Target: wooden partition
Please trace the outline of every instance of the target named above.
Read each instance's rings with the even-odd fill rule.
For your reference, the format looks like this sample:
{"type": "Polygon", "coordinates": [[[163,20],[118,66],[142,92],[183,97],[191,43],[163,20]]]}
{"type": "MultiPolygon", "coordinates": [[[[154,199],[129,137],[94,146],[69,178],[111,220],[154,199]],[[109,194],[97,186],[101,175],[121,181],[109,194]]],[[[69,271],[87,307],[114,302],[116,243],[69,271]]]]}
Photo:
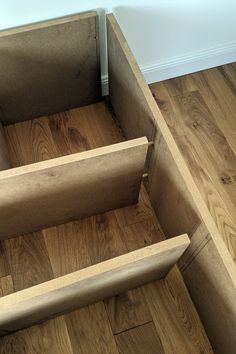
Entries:
{"type": "Polygon", "coordinates": [[[8,30],[0,31],[0,121],[7,124],[67,110],[74,107],[90,104],[101,99],[101,87],[98,30],[98,18],[95,12],[80,14],[8,30]]]}
{"type": "Polygon", "coordinates": [[[0,171],[3,170],[7,169],[11,167],[10,160],[8,152],[8,149],[4,134],[3,127],[2,129],[2,125],[0,122],[0,171]]]}
{"type": "Polygon", "coordinates": [[[137,202],[144,169],[148,145],[147,139],[145,137],[66,156],[0,172],[0,239],[4,239],[74,220],[131,204],[137,202]]]}
{"type": "Polygon", "coordinates": [[[113,15],[109,14],[107,18],[108,40],[109,78],[110,99],[113,110],[127,138],[132,138],[144,135],[154,142],[154,146],[149,152],[147,164],[148,178],[146,185],[148,191],[157,216],[166,235],[170,237],[185,232],[191,237],[191,244],[181,261],[180,268],[192,298],[212,344],[214,351],[221,354],[234,354],[236,346],[236,274],[235,265],[203,200],[184,161],[144,78],[113,15]]]}
{"type": "Polygon", "coordinates": [[[0,299],[0,335],[6,334],[42,321],[59,314],[79,308],[120,293],[154,280],[163,278],[183,253],[190,243],[187,235],[183,235],[173,239],[161,242],[118,257],[109,260],[67,275],[18,292],[4,297],[0,299]]]}

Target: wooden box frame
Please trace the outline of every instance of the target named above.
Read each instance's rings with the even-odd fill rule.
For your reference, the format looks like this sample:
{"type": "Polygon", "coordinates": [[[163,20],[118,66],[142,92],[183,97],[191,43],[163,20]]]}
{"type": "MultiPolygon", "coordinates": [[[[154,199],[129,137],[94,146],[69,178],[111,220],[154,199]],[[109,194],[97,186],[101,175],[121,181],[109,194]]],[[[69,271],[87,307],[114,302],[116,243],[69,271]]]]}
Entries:
{"type": "MultiPolygon", "coordinates": [[[[180,258],[179,266],[194,303],[215,351],[221,353],[233,353],[236,346],[236,272],[234,263],[204,202],[151,93],[114,16],[110,13],[107,17],[110,102],[116,117],[123,131],[128,139],[136,139],[144,137],[155,144],[149,147],[146,165],[148,176],[146,187],[157,216],[166,235],[170,237],[187,233],[191,240],[190,246],[181,258],[180,257],[188,245],[186,235],[181,238],[181,250],[168,265],[170,266],[180,258]]],[[[73,102],[64,97],[62,86],[58,85],[55,99],[52,103],[52,96],[55,88],[52,84],[55,75],[45,84],[45,71],[39,76],[40,65],[36,65],[34,72],[38,81],[32,85],[32,94],[24,107],[21,105],[22,95],[25,96],[30,79],[30,74],[17,89],[18,94],[12,98],[11,92],[13,88],[11,80],[6,95],[3,87],[0,91],[1,120],[3,124],[15,122],[18,116],[22,120],[67,109],[95,101],[101,96],[100,81],[100,69],[97,22],[97,13],[89,13],[46,22],[0,33],[0,50],[9,48],[17,42],[26,47],[31,43],[29,35],[36,35],[40,42],[44,38],[53,39],[63,25],[64,32],[82,33],[90,29],[89,44],[81,39],[80,51],[83,57],[89,57],[85,69],[83,58],[79,64],[77,74],[83,72],[79,79],[67,81],[73,91],[76,85],[83,88],[79,100],[75,97],[73,102]],[[47,93],[49,98],[46,105],[42,105],[43,93],[37,96],[37,89],[43,87],[47,93]],[[82,84],[85,77],[91,77],[85,91],[82,84]],[[16,106],[21,112],[16,112],[16,106]],[[91,47],[97,49],[91,51],[91,47]]],[[[3,136],[0,129],[0,169],[4,170],[9,167],[8,158],[3,136]]],[[[7,60],[8,50],[0,61],[0,65],[6,74],[9,73],[9,65],[22,65],[21,57],[16,55],[16,62],[7,60]]],[[[1,335],[35,322],[33,321],[24,322],[20,317],[20,324],[17,328],[0,326],[1,335]]],[[[8,296],[0,300],[4,306],[13,301],[8,296]]],[[[139,185],[143,171],[139,164],[138,173],[139,185]]],[[[132,262],[133,255],[126,255],[125,262],[132,262]]],[[[72,63],[68,70],[73,69],[73,57],[64,59],[72,63]]],[[[154,257],[159,252],[160,244],[157,249],[153,245],[154,257]]],[[[144,157],[147,151],[147,142],[143,140],[144,148],[144,157]]],[[[131,204],[137,197],[137,193],[128,200],[131,204]]],[[[118,206],[120,202],[109,206],[105,210],[118,206]]],[[[176,243],[170,243],[168,247],[178,248],[176,243]]],[[[179,238],[171,238],[169,242],[178,242],[179,238]]],[[[22,296],[21,292],[11,295],[14,301],[14,296],[22,296]]],[[[119,279],[115,289],[121,290],[119,279]]],[[[0,175],[4,176],[8,171],[2,171],[0,175]]],[[[32,50],[32,59],[36,55],[32,50]]],[[[92,297],[94,301],[101,297],[92,297]]],[[[21,66],[23,73],[26,70],[21,66]]],[[[55,310],[52,314],[59,313],[55,310]]]]}

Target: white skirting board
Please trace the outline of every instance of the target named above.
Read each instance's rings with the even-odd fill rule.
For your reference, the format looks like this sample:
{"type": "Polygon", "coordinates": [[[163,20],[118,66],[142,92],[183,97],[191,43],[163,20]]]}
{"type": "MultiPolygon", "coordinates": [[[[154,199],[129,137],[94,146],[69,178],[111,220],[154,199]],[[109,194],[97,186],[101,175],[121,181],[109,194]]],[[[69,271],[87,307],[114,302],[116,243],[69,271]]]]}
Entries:
{"type": "MultiPolygon", "coordinates": [[[[173,58],[169,60],[154,63],[149,65],[141,66],[141,70],[144,75],[146,80],[149,84],[188,74],[218,66],[234,62],[236,61],[236,43],[230,43],[228,44],[208,49],[190,54],[173,58]]],[[[102,84],[102,92],[103,96],[109,95],[108,82],[108,76],[104,75],[101,80],[102,84]]]]}

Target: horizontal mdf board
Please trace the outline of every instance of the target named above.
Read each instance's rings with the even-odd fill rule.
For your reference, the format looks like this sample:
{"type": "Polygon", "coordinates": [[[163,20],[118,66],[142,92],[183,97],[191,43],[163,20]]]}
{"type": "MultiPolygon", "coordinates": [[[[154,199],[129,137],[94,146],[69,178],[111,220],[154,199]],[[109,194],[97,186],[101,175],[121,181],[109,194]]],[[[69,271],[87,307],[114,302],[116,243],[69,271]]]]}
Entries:
{"type": "Polygon", "coordinates": [[[187,235],[182,235],[175,238],[158,243],[138,250],[89,267],[67,275],[18,292],[4,297],[0,299],[0,332],[11,332],[31,325],[57,315],[85,306],[144,284],[151,281],[164,277],[190,244],[189,239],[187,235]]]}
{"type": "Polygon", "coordinates": [[[4,133],[1,122],[0,125],[0,171],[3,170],[7,169],[11,167],[10,164],[10,159],[9,157],[7,144],[5,138],[4,133]]]}
{"type": "Polygon", "coordinates": [[[95,12],[86,13],[57,19],[3,31],[0,31],[0,120],[5,124],[12,123],[54,113],[76,107],[93,103],[101,99],[100,68],[98,36],[98,18],[95,12]]]}
{"type": "Polygon", "coordinates": [[[182,233],[187,232],[191,239],[191,244],[181,261],[181,269],[189,291],[205,328],[215,352],[224,353],[235,353],[236,339],[235,333],[236,327],[236,270],[232,259],[206,206],[200,194],[159,109],[127,43],[113,15],[109,14],[107,18],[108,35],[109,81],[111,92],[110,98],[113,110],[126,136],[133,138],[144,134],[155,143],[150,150],[147,166],[148,175],[147,186],[152,204],[166,236],[171,236],[182,233]]]}
{"type": "Polygon", "coordinates": [[[116,144],[37,163],[0,172],[0,239],[4,239],[85,217],[135,203],[137,202],[148,148],[148,142],[146,137],[136,139],[116,144]]]}

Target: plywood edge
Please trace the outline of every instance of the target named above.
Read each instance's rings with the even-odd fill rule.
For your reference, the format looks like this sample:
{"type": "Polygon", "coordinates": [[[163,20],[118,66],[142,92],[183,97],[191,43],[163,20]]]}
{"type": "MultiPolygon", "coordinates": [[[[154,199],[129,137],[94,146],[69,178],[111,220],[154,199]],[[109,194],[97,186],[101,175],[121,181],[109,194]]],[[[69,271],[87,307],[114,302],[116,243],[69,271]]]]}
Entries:
{"type": "Polygon", "coordinates": [[[65,24],[69,22],[72,22],[80,20],[85,20],[90,18],[94,18],[98,17],[98,15],[96,11],[88,11],[90,12],[78,13],[80,14],[69,15],[48,20],[31,24],[24,25],[3,30],[0,30],[0,37],[10,36],[25,32],[32,31],[45,28],[52,27],[52,26],[65,24]]]}
{"type": "MultiPolygon", "coordinates": [[[[207,207],[200,194],[188,168],[172,136],[159,108],[156,103],[140,69],[132,53],[122,32],[121,31],[113,14],[108,14],[107,19],[108,25],[110,25],[115,33],[118,41],[124,52],[125,52],[128,63],[135,75],[138,84],[142,92],[143,96],[146,100],[150,108],[157,130],[161,132],[162,137],[168,146],[170,152],[176,165],[176,167],[180,172],[185,183],[187,190],[192,196],[193,202],[195,205],[197,212],[204,223],[212,239],[226,269],[235,287],[236,287],[236,268],[231,256],[219,232],[207,207]]],[[[150,185],[155,182],[149,174],[150,185]]]]}
{"type": "Polygon", "coordinates": [[[114,153],[119,151],[131,149],[135,147],[142,146],[148,146],[148,141],[146,137],[142,137],[140,138],[134,139],[127,141],[98,148],[81,152],[60,157],[27,165],[23,166],[0,172],[0,181],[6,179],[18,176],[23,176],[23,175],[41,171],[51,169],[55,167],[61,166],[97,157],[114,153]]]}
{"type": "Polygon", "coordinates": [[[9,295],[0,299],[0,333],[10,332],[27,326],[37,322],[73,309],[78,308],[141,285],[153,280],[163,278],[178,260],[189,245],[190,241],[187,235],[186,234],[134,251],[64,276],[9,295]]]}

